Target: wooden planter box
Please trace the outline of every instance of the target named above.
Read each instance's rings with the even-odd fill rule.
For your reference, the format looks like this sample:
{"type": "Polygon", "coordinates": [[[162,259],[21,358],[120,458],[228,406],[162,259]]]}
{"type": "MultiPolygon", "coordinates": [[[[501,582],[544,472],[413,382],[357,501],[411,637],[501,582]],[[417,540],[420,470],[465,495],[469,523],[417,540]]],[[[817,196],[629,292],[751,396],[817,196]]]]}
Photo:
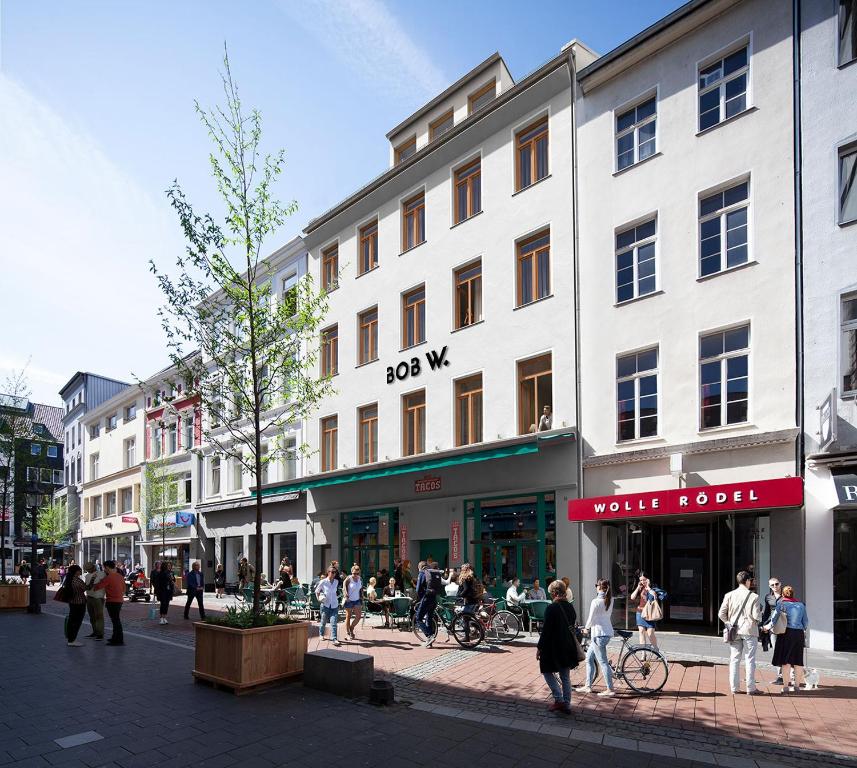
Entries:
{"type": "Polygon", "coordinates": [[[249,629],[238,629],[196,622],[194,626],[195,632],[195,662],[193,674],[196,678],[228,688],[237,694],[247,692],[256,687],[303,674],[304,656],[307,650],[309,623],[304,622],[249,629]]]}
{"type": "Polygon", "coordinates": [[[0,610],[12,609],[17,610],[27,608],[29,603],[29,589],[28,585],[22,584],[0,584],[0,610]]]}

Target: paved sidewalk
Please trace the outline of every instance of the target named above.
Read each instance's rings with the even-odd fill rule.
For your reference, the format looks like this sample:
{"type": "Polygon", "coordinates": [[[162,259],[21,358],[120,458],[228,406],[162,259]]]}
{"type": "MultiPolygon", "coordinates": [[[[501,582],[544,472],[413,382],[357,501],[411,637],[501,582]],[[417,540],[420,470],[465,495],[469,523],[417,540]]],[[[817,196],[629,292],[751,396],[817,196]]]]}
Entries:
{"type": "MultiPolygon", "coordinates": [[[[549,697],[535,660],[535,648],[528,642],[471,651],[441,640],[431,649],[421,648],[412,632],[375,628],[368,623],[357,630],[358,641],[345,641],[343,649],[373,655],[377,676],[393,680],[399,698],[433,713],[499,725],[515,724],[535,730],[553,727],[555,736],[586,732],[590,741],[637,749],[658,746],[662,754],[682,756],[704,763],[710,756],[705,750],[715,749],[720,754],[763,761],[776,758],[781,764],[819,763],[835,757],[857,758],[857,681],[845,673],[835,677],[822,674],[820,690],[782,696],[770,685],[775,674],[769,665],[760,665],[757,675],[762,696],[730,695],[727,665],[692,657],[682,659],[671,653],[670,677],[662,694],[649,698],[634,696],[622,683],[617,683],[618,696],[612,699],[574,694],[572,720],[560,725],[546,709],[549,697]],[[821,755],[796,757],[794,752],[776,747],[782,739],[780,722],[788,722],[789,744],[818,751],[821,755]]],[[[166,653],[174,653],[164,643],[184,648],[193,647],[192,622],[181,619],[183,603],[171,609],[172,623],[164,628],[148,618],[148,606],[126,604],[123,615],[130,637],[158,639],[166,653]]],[[[315,625],[310,630],[309,651],[329,646],[329,640],[319,640],[315,625]]],[[[48,612],[64,612],[64,606],[48,603],[48,612]]],[[[575,676],[582,683],[582,667],[575,676]]]]}

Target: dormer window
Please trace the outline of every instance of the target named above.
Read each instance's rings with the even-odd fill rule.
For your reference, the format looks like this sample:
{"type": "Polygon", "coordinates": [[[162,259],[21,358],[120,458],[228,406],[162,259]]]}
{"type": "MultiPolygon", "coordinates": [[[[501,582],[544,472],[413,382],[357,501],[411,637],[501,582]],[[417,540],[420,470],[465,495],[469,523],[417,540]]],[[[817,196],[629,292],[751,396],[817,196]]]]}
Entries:
{"type": "Polygon", "coordinates": [[[454,127],[454,114],[452,109],[450,109],[430,124],[429,129],[429,133],[430,141],[433,141],[454,127]]]}
{"type": "Polygon", "coordinates": [[[468,115],[472,114],[494,100],[496,96],[496,81],[493,79],[473,93],[468,98],[468,115]]]}
{"type": "Polygon", "coordinates": [[[416,153],[416,136],[413,136],[395,148],[395,163],[398,164],[403,162],[416,153]]]}

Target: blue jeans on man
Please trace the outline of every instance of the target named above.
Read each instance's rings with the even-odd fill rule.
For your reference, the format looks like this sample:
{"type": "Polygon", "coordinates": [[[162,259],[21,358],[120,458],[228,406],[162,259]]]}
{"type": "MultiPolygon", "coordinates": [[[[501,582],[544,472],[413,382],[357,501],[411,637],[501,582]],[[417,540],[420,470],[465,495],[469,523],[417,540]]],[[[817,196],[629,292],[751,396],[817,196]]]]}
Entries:
{"type": "Polygon", "coordinates": [[[437,595],[433,592],[426,592],[422,599],[418,605],[415,619],[417,624],[423,632],[427,638],[433,636],[437,630],[434,619],[434,614],[437,603],[437,595]],[[432,624],[427,621],[428,618],[432,624]]]}
{"type": "Polygon", "coordinates": [[[320,606],[320,613],[319,637],[323,639],[324,637],[325,626],[329,621],[331,625],[331,640],[337,641],[337,630],[338,614],[339,610],[338,606],[334,607],[320,606]]]}

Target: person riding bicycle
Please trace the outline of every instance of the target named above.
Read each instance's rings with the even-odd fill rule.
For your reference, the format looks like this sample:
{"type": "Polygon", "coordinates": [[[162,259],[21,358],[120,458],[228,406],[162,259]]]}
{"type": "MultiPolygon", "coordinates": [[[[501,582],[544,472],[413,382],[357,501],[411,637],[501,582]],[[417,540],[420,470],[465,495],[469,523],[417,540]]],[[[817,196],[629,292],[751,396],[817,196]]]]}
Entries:
{"type": "Polygon", "coordinates": [[[437,633],[437,628],[434,615],[437,604],[437,597],[443,588],[441,571],[430,567],[426,561],[421,561],[418,566],[419,570],[416,588],[417,596],[417,607],[415,620],[425,634],[426,639],[423,644],[427,648],[431,648],[437,633]]]}

